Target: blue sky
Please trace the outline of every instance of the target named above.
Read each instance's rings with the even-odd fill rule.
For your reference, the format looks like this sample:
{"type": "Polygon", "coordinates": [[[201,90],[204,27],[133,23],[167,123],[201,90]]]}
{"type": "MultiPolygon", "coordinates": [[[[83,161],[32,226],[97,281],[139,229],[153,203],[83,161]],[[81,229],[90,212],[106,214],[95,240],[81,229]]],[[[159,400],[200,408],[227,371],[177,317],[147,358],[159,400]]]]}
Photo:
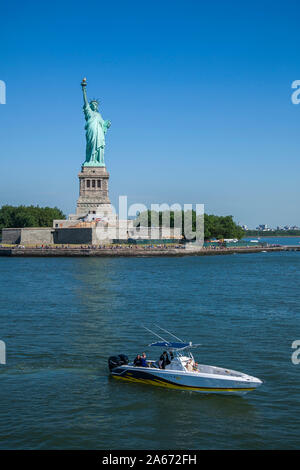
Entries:
{"type": "Polygon", "coordinates": [[[100,1],[48,1],[9,2],[1,7],[0,52],[0,79],[7,83],[7,104],[0,106],[0,204],[22,204],[57,205],[67,213],[74,212],[78,191],[77,175],[85,153],[84,119],[82,111],[81,79],[86,75],[88,82],[88,96],[99,98],[102,116],[113,121],[107,135],[106,162],[110,175],[110,197],[115,206],[119,195],[128,195],[129,203],[205,203],[206,212],[221,215],[233,215],[236,221],[253,226],[263,222],[270,225],[299,224],[300,106],[291,103],[291,83],[300,78],[300,37],[299,18],[300,8],[296,1],[278,2],[190,1],[100,1]]]}

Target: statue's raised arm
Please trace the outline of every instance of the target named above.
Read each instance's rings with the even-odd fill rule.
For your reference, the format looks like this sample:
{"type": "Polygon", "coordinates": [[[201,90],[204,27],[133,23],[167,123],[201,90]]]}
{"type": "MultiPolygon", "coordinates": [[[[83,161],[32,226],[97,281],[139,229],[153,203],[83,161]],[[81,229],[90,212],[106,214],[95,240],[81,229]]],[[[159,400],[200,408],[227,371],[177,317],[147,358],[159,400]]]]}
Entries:
{"type": "Polygon", "coordinates": [[[89,107],[89,105],[86,92],[86,87],[87,85],[86,78],[83,78],[82,82],[81,83],[83,94],[84,105],[87,107],[89,107]]]}

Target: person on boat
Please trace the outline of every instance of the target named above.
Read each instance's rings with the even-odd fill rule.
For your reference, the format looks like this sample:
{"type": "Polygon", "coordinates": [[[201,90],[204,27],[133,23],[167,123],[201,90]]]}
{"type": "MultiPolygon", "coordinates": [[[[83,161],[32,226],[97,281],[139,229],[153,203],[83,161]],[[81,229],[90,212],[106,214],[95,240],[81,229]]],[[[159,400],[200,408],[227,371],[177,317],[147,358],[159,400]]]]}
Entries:
{"type": "Polygon", "coordinates": [[[167,353],[167,351],[164,351],[162,355],[160,357],[159,361],[159,365],[160,369],[165,369],[166,365],[170,364],[171,362],[167,353]]]}
{"type": "Polygon", "coordinates": [[[134,360],[134,366],[139,367],[141,367],[142,363],[142,359],[140,354],[137,354],[136,358],[134,360]]]}
{"type": "Polygon", "coordinates": [[[186,363],[186,367],[185,365],[187,371],[189,372],[193,372],[194,371],[193,367],[192,360],[190,360],[186,363]]]}
{"type": "Polygon", "coordinates": [[[147,354],[143,353],[141,359],[141,367],[148,367],[148,364],[146,360],[146,355],[147,354]]]}

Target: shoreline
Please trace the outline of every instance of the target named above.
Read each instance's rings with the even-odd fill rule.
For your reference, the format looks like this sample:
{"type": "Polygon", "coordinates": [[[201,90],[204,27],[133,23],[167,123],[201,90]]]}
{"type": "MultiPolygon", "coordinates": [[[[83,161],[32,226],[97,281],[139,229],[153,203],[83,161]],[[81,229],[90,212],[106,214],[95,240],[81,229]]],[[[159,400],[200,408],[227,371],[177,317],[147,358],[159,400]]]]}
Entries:
{"type": "Polygon", "coordinates": [[[267,252],[296,251],[300,251],[300,246],[287,246],[265,247],[234,247],[210,249],[204,248],[199,250],[182,248],[128,248],[130,247],[122,248],[72,248],[45,248],[0,248],[0,257],[173,257],[196,256],[210,256],[236,254],[243,254],[267,252]]]}
{"type": "Polygon", "coordinates": [[[253,238],[257,237],[255,238],[300,238],[300,235],[267,235],[256,235],[258,236],[252,235],[254,236],[249,236],[243,237],[247,239],[253,238]]]}

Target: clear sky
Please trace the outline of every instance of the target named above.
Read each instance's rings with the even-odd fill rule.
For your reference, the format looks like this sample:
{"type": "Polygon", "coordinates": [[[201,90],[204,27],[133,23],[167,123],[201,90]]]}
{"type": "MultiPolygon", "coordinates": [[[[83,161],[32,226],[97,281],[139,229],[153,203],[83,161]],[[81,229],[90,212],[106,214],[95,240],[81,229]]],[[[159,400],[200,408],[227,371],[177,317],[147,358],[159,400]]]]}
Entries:
{"type": "Polygon", "coordinates": [[[68,213],[73,213],[78,195],[78,174],[85,152],[84,117],[82,111],[81,78],[88,77],[88,98],[99,98],[102,116],[113,121],[106,138],[106,164],[111,176],[110,183],[111,200],[116,205],[118,195],[128,195],[129,203],[204,203],[206,212],[221,215],[233,215],[236,221],[253,226],[263,222],[271,225],[300,224],[299,204],[300,188],[300,106],[291,103],[291,83],[300,78],[300,51],[299,2],[293,1],[167,1],[55,1],[18,1],[1,3],[0,52],[0,79],[7,83],[7,104],[0,106],[0,204],[23,204],[56,205],[68,213]]]}

